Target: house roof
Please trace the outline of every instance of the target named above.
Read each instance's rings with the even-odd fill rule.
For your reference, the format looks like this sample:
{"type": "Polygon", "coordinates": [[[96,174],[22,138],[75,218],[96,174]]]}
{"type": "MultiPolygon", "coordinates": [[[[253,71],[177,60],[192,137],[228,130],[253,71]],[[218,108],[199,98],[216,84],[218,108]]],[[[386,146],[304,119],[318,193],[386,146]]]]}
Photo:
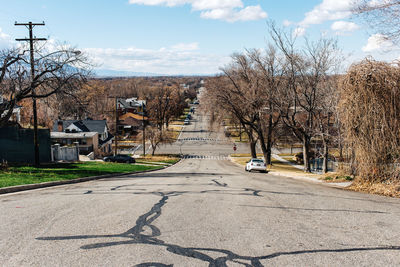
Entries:
{"type": "Polygon", "coordinates": [[[124,120],[128,118],[132,118],[138,120],[148,120],[148,117],[144,116],[144,119],[142,115],[132,113],[128,112],[129,113],[124,114],[119,117],[120,120],[124,120]]]}
{"type": "Polygon", "coordinates": [[[99,147],[101,147],[108,143],[109,141],[114,139],[114,135],[113,135],[110,133],[108,133],[108,137],[104,140],[100,139],[99,142],[99,147]]]}
{"type": "Polygon", "coordinates": [[[60,121],[58,120],[54,123],[53,128],[53,132],[58,132],[58,124],[61,123],[63,124],[63,130],[65,131],[66,127],[67,128],[72,124],[73,124],[84,132],[96,132],[102,134],[106,128],[107,124],[106,120],[66,120],[60,121]]]}
{"type": "Polygon", "coordinates": [[[97,132],[85,132],[73,133],[55,132],[51,132],[49,136],[53,139],[81,139],[92,138],[98,134],[97,132]]]}
{"type": "Polygon", "coordinates": [[[144,100],[137,100],[137,98],[129,98],[127,99],[118,99],[118,103],[124,108],[142,107],[142,105],[146,105],[146,101],[144,100]]]}

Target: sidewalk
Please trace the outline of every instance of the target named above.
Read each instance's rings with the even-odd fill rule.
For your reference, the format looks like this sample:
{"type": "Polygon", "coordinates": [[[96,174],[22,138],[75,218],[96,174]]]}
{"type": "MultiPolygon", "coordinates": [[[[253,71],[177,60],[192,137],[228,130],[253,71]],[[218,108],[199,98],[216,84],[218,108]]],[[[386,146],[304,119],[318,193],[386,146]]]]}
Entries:
{"type": "Polygon", "coordinates": [[[278,155],[276,154],[272,154],[272,157],[281,162],[285,164],[287,164],[297,169],[302,171],[302,173],[301,173],[290,171],[284,172],[286,171],[277,171],[271,170],[270,173],[276,175],[282,176],[289,177],[294,179],[303,180],[316,183],[325,184],[332,187],[343,188],[350,186],[353,182],[346,182],[332,183],[324,182],[326,181],[320,179],[322,175],[323,174],[307,173],[303,172],[304,168],[304,166],[295,164],[284,159],[278,155]]]}

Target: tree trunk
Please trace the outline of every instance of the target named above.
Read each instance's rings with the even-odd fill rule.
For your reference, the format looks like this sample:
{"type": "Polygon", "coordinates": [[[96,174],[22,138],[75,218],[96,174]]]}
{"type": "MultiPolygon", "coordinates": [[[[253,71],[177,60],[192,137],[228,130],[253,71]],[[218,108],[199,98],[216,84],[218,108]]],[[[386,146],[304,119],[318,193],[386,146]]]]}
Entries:
{"type": "Polygon", "coordinates": [[[266,164],[270,164],[268,162],[268,158],[270,162],[270,150],[268,154],[268,151],[264,137],[263,131],[261,125],[259,125],[257,131],[259,138],[261,148],[263,153],[264,159],[266,164]]]}
{"type": "Polygon", "coordinates": [[[250,145],[251,157],[253,158],[257,158],[256,145],[257,142],[256,142],[255,138],[254,140],[253,130],[251,127],[250,129],[245,126],[243,126],[248,136],[250,145]]]}
{"type": "Polygon", "coordinates": [[[272,115],[270,115],[269,118],[267,134],[266,148],[267,152],[266,164],[270,165],[271,163],[272,144],[272,138],[273,126],[272,115]]]}
{"type": "Polygon", "coordinates": [[[328,161],[329,153],[328,142],[323,138],[324,151],[323,154],[324,155],[323,162],[323,173],[327,173],[328,171],[328,161]]]}
{"type": "Polygon", "coordinates": [[[339,152],[339,161],[343,161],[344,157],[343,156],[343,145],[340,131],[339,129],[339,135],[338,133],[339,140],[338,138],[339,152]]]}
{"type": "Polygon", "coordinates": [[[356,157],[356,153],[355,148],[353,143],[351,146],[351,154],[350,163],[351,173],[352,175],[356,175],[357,173],[357,166],[356,157]]]}
{"type": "Polygon", "coordinates": [[[268,157],[268,153],[266,145],[264,138],[264,136],[262,135],[260,136],[259,137],[260,145],[263,153],[264,159],[267,165],[268,164],[270,163],[267,163],[268,157]]]}
{"type": "Polygon", "coordinates": [[[311,172],[310,161],[310,139],[308,135],[303,134],[303,153],[304,167],[304,171],[307,172],[311,172]]]}
{"type": "Polygon", "coordinates": [[[267,165],[271,165],[272,161],[271,162],[272,146],[272,141],[271,139],[267,139],[267,145],[266,149],[267,149],[266,153],[267,153],[266,163],[267,165]]]}
{"type": "Polygon", "coordinates": [[[251,157],[253,158],[257,158],[256,147],[256,143],[253,139],[250,143],[251,157]]]}

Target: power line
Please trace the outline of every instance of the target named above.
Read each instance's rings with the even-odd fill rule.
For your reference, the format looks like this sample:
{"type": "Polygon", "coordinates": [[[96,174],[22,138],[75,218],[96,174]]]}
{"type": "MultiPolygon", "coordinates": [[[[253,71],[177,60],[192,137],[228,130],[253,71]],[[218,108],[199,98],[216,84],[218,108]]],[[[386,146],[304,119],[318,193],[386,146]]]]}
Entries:
{"type": "Polygon", "coordinates": [[[35,79],[34,60],[34,45],[33,45],[35,41],[46,41],[46,38],[39,38],[33,37],[33,28],[36,26],[44,26],[45,24],[44,22],[40,23],[34,23],[30,22],[26,23],[19,23],[15,22],[15,26],[26,26],[29,31],[29,38],[19,38],[15,41],[25,41],[29,42],[30,46],[30,54],[31,76],[31,86],[33,105],[34,128],[34,146],[35,162],[35,166],[39,167],[40,163],[39,149],[38,134],[37,115],[36,98],[34,80],[35,79]]]}

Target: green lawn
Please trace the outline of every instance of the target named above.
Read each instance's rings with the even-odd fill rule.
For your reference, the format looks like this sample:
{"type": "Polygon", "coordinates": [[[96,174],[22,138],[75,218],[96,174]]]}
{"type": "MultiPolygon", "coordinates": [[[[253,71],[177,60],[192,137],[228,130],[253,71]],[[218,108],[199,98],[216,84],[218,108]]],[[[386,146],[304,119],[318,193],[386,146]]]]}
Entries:
{"type": "Polygon", "coordinates": [[[0,188],[3,187],[28,184],[32,184],[44,182],[65,180],[69,180],[77,178],[94,176],[117,173],[126,173],[147,170],[161,169],[161,166],[147,166],[132,164],[106,163],[97,162],[87,162],[83,163],[72,163],[52,164],[44,165],[40,168],[36,168],[31,166],[10,166],[7,171],[0,171],[0,188]]]}

